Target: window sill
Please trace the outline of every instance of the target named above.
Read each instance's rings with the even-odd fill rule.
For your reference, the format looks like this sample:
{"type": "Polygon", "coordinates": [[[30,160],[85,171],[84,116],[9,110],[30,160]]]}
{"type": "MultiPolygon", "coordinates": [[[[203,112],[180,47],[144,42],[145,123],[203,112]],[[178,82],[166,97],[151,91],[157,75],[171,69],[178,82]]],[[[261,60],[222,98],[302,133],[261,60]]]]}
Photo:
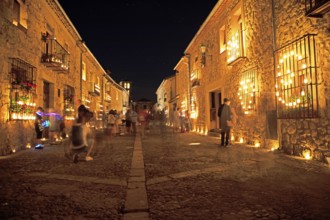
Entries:
{"type": "Polygon", "coordinates": [[[228,63],[227,64],[228,66],[232,66],[240,62],[241,61],[245,60],[248,58],[244,56],[242,56],[235,59],[236,60],[231,61],[228,63]]]}

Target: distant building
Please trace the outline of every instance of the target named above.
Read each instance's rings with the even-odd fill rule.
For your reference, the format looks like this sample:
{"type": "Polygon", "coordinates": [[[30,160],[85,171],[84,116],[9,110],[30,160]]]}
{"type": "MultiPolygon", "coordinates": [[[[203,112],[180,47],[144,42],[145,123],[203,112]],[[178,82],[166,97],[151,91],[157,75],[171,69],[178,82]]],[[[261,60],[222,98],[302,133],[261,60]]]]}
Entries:
{"type": "Polygon", "coordinates": [[[129,99],[130,102],[131,100],[131,96],[132,86],[132,82],[128,80],[122,80],[124,81],[120,81],[119,83],[122,87],[128,91],[129,99]]]}
{"type": "Polygon", "coordinates": [[[133,107],[136,112],[138,112],[142,110],[147,110],[151,112],[155,103],[153,101],[143,98],[139,100],[133,102],[133,107]]]}

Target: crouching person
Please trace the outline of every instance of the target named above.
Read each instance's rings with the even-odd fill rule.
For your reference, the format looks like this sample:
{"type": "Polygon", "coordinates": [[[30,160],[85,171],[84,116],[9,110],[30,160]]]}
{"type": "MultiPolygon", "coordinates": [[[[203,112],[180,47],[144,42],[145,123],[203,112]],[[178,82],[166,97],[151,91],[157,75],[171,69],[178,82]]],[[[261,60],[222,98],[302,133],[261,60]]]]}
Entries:
{"type": "Polygon", "coordinates": [[[71,142],[70,146],[73,156],[73,162],[76,163],[78,162],[79,154],[83,152],[87,152],[85,159],[86,161],[90,161],[94,159],[91,157],[91,153],[94,147],[94,135],[92,131],[88,125],[88,123],[93,116],[93,113],[88,110],[84,105],[80,105],[78,109],[78,117],[77,121],[72,127],[71,142]]]}

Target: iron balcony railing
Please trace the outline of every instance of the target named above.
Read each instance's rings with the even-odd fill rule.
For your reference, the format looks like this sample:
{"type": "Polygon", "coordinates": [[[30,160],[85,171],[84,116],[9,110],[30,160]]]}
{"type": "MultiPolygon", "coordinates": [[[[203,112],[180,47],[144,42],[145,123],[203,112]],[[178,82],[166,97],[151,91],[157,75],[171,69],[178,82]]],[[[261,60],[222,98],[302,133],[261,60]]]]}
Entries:
{"type": "Polygon", "coordinates": [[[330,11],[330,1],[328,0],[305,0],[305,5],[306,15],[312,17],[321,17],[326,13],[330,11]]]}
{"type": "Polygon", "coordinates": [[[278,118],[313,118],[318,117],[319,113],[318,76],[318,72],[316,52],[315,35],[313,34],[308,34],[275,51],[276,63],[276,90],[277,108],[278,118]]]}
{"type": "Polygon", "coordinates": [[[55,71],[62,72],[68,72],[69,70],[69,53],[56,39],[46,35],[43,36],[44,46],[44,51],[41,58],[41,62],[45,64],[47,67],[51,68],[55,71]]]}

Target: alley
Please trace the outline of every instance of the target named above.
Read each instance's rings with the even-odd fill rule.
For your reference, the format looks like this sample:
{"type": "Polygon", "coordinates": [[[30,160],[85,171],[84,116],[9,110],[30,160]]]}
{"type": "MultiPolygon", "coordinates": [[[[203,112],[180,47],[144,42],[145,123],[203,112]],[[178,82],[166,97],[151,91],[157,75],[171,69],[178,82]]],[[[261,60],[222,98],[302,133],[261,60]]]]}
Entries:
{"type": "MultiPolygon", "coordinates": [[[[168,219],[293,219],[329,219],[330,185],[330,170],[326,165],[312,160],[309,161],[288,156],[280,152],[269,152],[262,148],[250,147],[235,143],[227,148],[219,147],[219,138],[193,133],[173,133],[172,129],[167,127],[155,127],[144,137],[129,135],[115,137],[111,139],[100,133],[97,139],[97,149],[93,161],[87,162],[81,161],[76,164],[64,156],[64,149],[67,143],[46,146],[43,150],[30,149],[9,157],[1,157],[0,162],[0,219],[168,219]],[[132,175],[132,166],[139,165],[139,159],[143,159],[144,178],[135,178],[145,183],[142,187],[146,189],[147,199],[146,209],[128,210],[128,193],[132,175]],[[142,155],[137,150],[137,146],[142,147],[142,155]]],[[[133,198],[138,202],[140,198],[133,198]]]]}

